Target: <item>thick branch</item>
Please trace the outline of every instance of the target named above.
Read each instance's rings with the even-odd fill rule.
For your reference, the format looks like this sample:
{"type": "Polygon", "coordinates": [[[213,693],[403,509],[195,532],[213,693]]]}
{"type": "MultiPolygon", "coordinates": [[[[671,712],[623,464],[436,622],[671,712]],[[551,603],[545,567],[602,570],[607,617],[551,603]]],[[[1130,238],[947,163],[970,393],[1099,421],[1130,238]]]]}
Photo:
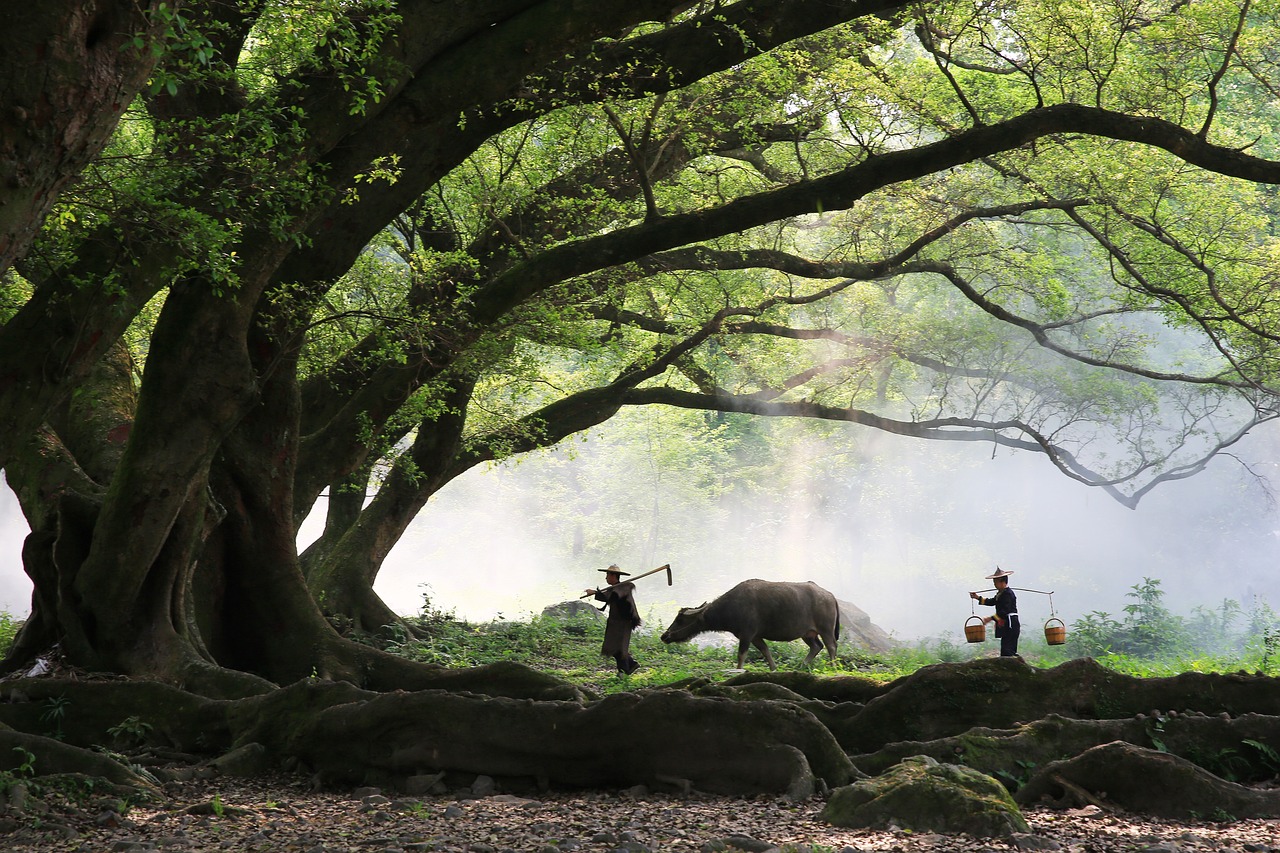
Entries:
{"type": "Polygon", "coordinates": [[[748,196],[709,210],[676,215],[547,250],[498,278],[475,297],[474,321],[487,324],[520,303],[561,280],[679,246],[719,237],[789,217],[847,208],[875,190],[952,168],[982,157],[1015,150],[1042,137],[1066,133],[1081,133],[1157,147],[1206,170],[1263,183],[1280,183],[1280,164],[1207,142],[1181,126],[1158,118],[1137,117],[1073,103],[1033,110],[998,124],[981,126],[929,145],[877,155],[823,178],[748,196]]]}
{"type": "Polygon", "coordinates": [[[155,10],[165,4],[159,0],[103,0],[91,3],[80,0],[50,0],[8,9],[0,35],[0,100],[18,131],[5,133],[0,156],[0,274],[28,251],[44,219],[66,185],[106,145],[123,112],[150,75],[158,54],[151,49],[164,20],[155,10]]]}
{"type": "Polygon", "coordinates": [[[1128,494],[1117,488],[1150,468],[1150,463],[1143,463],[1128,474],[1117,478],[1106,478],[1084,465],[1068,450],[1054,443],[1029,424],[1015,420],[990,421],[968,418],[942,418],[918,421],[902,421],[851,408],[838,408],[805,401],[766,400],[756,396],[708,395],[664,387],[637,389],[626,394],[626,405],[663,405],[702,410],[744,413],[770,417],[803,417],[859,424],[893,434],[929,440],[973,442],[989,442],[1000,446],[1045,454],[1057,468],[1073,480],[1102,489],[1124,506],[1135,509],[1142,496],[1160,483],[1191,476],[1204,468],[1212,458],[1235,443],[1259,423],[1274,418],[1274,414],[1261,416],[1219,442],[1197,460],[1154,475],[1150,481],[1128,494]]]}

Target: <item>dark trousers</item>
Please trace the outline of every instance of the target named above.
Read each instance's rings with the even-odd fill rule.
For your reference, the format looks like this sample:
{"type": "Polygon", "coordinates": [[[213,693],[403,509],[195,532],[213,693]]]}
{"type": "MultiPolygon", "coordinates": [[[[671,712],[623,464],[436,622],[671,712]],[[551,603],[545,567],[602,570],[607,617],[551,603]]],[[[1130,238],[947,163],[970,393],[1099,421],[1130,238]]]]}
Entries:
{"type": "Polygon", "coordinates": [[[1010,624],[999,628],[997,633],[1001,642],[1000,656],[1017,656],[1018,644],[1020,632],[1019,616],[1011,615],[1008,619],[1010,624]]]}

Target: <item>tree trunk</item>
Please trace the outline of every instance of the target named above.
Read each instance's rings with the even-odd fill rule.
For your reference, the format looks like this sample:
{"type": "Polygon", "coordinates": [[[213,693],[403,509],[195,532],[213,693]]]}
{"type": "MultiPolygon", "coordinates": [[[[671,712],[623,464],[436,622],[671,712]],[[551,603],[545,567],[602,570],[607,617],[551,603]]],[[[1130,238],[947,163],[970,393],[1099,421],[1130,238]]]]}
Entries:
{"type": "Polygon", "coordinates": [[[371,589],[384,560],[431,495],[456,475],[453,465],[459,454],[467,408],[475,383],[464,381],[452,384],[450,392],[442,395],[444,410],[421,421],[409,452],[401,457],[369,506],[344,530],[336,526],[327,527],[323,536],[304,556],[308,582],[314,596],[328,614],[338,616],[358,631],[373,633],[400,620],[371,589]]]}
{"type": "Polygon", "coordinates": [[[150,43],[166,21],[155,11],[166,4],[157,0],[50,0],[11,8],[0,31],[0,102],[6,109],[0,128],[0,274],[25,254],[63,187],[105,146],[127,106],[147,80],[159,56],[150,43]]]}

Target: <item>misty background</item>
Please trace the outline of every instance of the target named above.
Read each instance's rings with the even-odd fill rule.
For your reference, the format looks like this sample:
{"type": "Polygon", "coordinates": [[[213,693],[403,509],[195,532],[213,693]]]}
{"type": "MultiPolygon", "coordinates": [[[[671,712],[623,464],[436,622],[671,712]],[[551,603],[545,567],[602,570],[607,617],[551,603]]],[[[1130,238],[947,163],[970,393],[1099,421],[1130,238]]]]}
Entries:
{"type": "MultiPolygon", "coordinates": [[[[998,566],[1015,572],[1011,585],[1054,592],[1053,597],[1019,593],[1022,622],[1033,630],[1053,613],[1068,623],[1096,610],[1121,617],[1132,587],[1149,577],[1161,580],[1169,609],[1185,615],[1198,605],[1216,611],[1224,599],[1239,601],[1246,615],[1259,599],[1279,607],[1280,514],[1260,474],[1276,477],[1277,430],[1268,424],[1194,478],[1158,486],[1134,511],[1060,473],[1041,455],[967,442],[923,442],[857,427],[756,421],[733,439],[731,454],[704,451],[704,437],[692,437],[690,417],[630,409],[584,438],[515,461],[471,471],[434,496],[384,564],[375,589],[397,613],[416,614],[425,604],[473,622],[527,618],[604,581],[598,570],[614,562],[634,575],[670,562],[675,585],[660,574],[638,581],[637,598],[648,629],[663,629],[680,606],[701,604],[747,578],[814,581],[867,612],[875,623],[899,640],[945,637],[963,643],[963,623],[974,611],[966,593],[991,587],[984,577],[998,566]]],[[[7,486],[0,490],[0,606],[17,617],[29,613],[31,587],[21,569],[20,549],[27,527],[7,486]]],[[[319,534],[324,498],[298,538],[303,545],[319,534]]]]}

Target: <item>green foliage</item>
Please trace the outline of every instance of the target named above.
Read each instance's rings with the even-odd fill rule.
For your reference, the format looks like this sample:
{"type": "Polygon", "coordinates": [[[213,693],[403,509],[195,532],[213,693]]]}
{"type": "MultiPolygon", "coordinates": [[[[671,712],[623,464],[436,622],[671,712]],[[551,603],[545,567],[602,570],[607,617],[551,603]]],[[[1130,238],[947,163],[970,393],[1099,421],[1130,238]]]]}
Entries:
{"type": "MultiPolygon", "coordinates": [[[[166,61],[159,66],[149,83],[149,94],[155,95],[163,91],[171,96],[176,95],[184,74],[188,74],[194,69],[207,67],[214,58],[215,52],[213,44],[205,33],[199,31],[193,24],[191,18],[180,9],[175,9],[161,2],[152,13],[161,25],[160,38],[153,44],[151,49],[157,58],[164,57],[166,61]]],[[[135,35],[130,45],[135,50],[143,50],[146,46],[142,38],[135,35]]]]}
{"type": "Polygon", "coordinates": [[[1167,752],[1168,750],[1164,741],[1164,733],[1166,718],[1161,715],[1157,714],[1151,716],[1146,719],[1146,733],[1154,749],[1160,752],[1167,752]]]}
{"type": "Polygon", "coordinates": [[[14,751],[18,753],[22,760],[18,766],[11,770],[0,770],[0,794],[7,795],[14,786],[20,784],[28,784],[28,780],[33,776],[35,755],[22,747],[14,747],[14,751]]]}
{"type": "Polygon", "coordinates": [[[1137,668],[1171,671],[1231,668],[1229,661],[1246,662],[1250,667],[1268,673],[1277,669],[1276,636],[1280,634],[1280,620],[1265,601],[1257,600],[1242,627],[1238,628],[1243,612],[1241,604],[1226,598],[1214,610],[1200,604],[1194,608],[1189,618],[1172,613],[1163,603],[1165,593],[1159,579],[1145,578],[1127,594],[1135,602],[1124,607],[1125,617],[1119,620],[1104,612],[1094,611],[1073,622],[1067,644],[1071,655],[1094,657],[1118,669],[1127,669],[1131,661],[1141,661],[1137,668]]]}
{"type": "Polygon", "coordinates": [[[1105,612],[1093,611],[1072,623],[1068,641],[1082,656],[1099,658],[1111,652],[1111,646],[1116,636],[1122,629],[1121,624],[1105,612]]]}
{"type": "Polygon", "coordinates": [[[1221,748],[1212,751],[1196,746],[1190,748],[1183,757],[1224,779],[1246,785],[1251,785],[1280,777],[1280,755],[1270,746],[1251,739],[1243,739],[1238,746],[1221,748]]]}
{"type": "Polygon", "coordinates": [[[1241,744],[1248,749],[1246,751],[1253,753],[1251,757],[1262,765],[1273,776],[1280,776],[1280,751],[1270,745],[1251,739],[1244,739],[1241,744]]]}
{"type": "Polygon", "coordinates": [[[1015,764],[1017,772],[1001,770],[996,771],[994,775],[1002,782],[1009,791],[1015,792],[1025,784],[1031,777],[1037,766],[1036,762],[1020,759],[1016,759],[1015,764]]]}
{"type": "Polygon", "coordinates": [[[34,774],[34,769],[35,755],[21,746],[13,748],[13,751],[19,754],[22,759],[22,761],[14,771],[19,775],[24,775],[29,776],[34,774]]]}
{"type": "Polygon", "coordinates": [[[16,618],[7,611],[0,611],[0,658],[4,657],[8,652],[18,632],[22,627],[25,621],[16,618]]]}
{"type": "Polygon", "coordinates": [[[1127,597],[1135,599],[1135,603],[1125,606],[1126,619],[1123,626],[1126,632],[1125,645],[1117,651],[1143,657],[1151,657],[1159,650],[1166,649],[1181,638],[1181,621],[1177,619],[1163,605],[1164,592],[1158,579],[1144,578],[1143,582],[1133,586],[1127,597]]]}
{"type": "Polygon", "coordinates": [[[40,714],[40,720],[53,726],[49,736],[59,740],[63,738],[63,722],[72,701],[65,696],[49,697],[43,704],[40,714]]]}
{"type": "Polygon", "coordinates": [[[108,728],[108,733],[118,741],[131,746],[141,745],[146,742],[153,728],[152,724],[144,721],[135,715],[131,715],[115,725],[108,728]]]}

